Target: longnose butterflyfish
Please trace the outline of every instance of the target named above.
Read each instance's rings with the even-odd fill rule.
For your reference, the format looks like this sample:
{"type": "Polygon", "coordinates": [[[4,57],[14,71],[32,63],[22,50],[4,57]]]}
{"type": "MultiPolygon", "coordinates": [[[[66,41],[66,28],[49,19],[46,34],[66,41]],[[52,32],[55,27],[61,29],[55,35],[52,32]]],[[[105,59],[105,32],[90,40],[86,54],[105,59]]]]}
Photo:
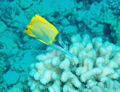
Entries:
{"type": "Polygon", "coordinates": [[[54,42],[55,38],[59,32],[54,26],[42,17],[38,15],[35,15],[31,20],[27,27],[27,31],[26,29],[24,32],[33,37],[35,37],[40,41],[44,43],[49,45],[50,44],[54,42]]]}
{"type": "Polygon", "coordinates": [[[35,15],[31,20],[29,24],[28,24],[26,28],[28,29],[23,31],[28,34],[28,35],[36,38],[40,41],[48,45],[50,45],[63,52],[67,54],[68,56],[73,57],[75,56],[73,55],[68,51],[57,45],[53,43],[55,39],[59,32],[54,26],[45,19],[42,17],[38,15],[35,15]]]}

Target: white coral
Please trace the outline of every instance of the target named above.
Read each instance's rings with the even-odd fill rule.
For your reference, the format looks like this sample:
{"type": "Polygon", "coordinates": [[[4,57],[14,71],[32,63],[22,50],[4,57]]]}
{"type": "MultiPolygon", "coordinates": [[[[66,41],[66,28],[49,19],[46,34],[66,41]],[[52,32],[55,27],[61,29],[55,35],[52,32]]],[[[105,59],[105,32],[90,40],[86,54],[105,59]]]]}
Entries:
{"type": "Polygon", "coordinates": [[[76,92],[99,92],[108,91],[110,87],[113,90],[119,91],[119,87],[118,87],[120,84],[118,81],[120,70],[118,67],[119,63],[119,51],[120,49],[116,46],[108,42],[104,42],[103,44],[102,38],[98,37],[99,38],[93,38],[91,41],[89,35],[86,34],[86,35],[81,36],[77,34],[71,37],[72,46],[71,44],[69,51],[75,56],[74,58],[66,57],[68,56],[56,50],[54,50],[45,54],[41,54],[37,56],[37,58],[39,62],[32,64],[31,67],[30,75],[28,79],[28,85],[29,85],[32,92],[36,91],[46,91],[48,90],[50,92],[76,92]],[[109,85],[104,83],[108,83],[109,80],[111,84],[111,86],[107,86],[109,85]],[[117,81],[113,81],[113,79],[115,80],[117,81]],[[115,88],[114,86],[113,84],[115,84],[115,88]],[[116,85],[119,84],[118,86],[116,85]]]}

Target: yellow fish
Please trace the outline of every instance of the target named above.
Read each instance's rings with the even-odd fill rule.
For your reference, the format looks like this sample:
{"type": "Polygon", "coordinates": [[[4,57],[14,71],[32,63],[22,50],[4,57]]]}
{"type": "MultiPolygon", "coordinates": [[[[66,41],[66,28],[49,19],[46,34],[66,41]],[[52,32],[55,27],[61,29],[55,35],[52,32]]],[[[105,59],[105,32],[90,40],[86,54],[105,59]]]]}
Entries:
{"type": "Polygon", "coordinates": [[[63,52],[67,54],[68,56],[73,57],[75,56],[73,55],[66,50],[59,46],[53,43],[55,39],[55,37],[58,35],[59,31],[50,23],[46,20],[40,16],[39,15],[35,15],[30,22],[27,27],[27,30],[24,30],[24,32],[33,37],[35,37],[40,41],[48,45],[50,45],[63,52]]]}
{"type": "Polygon", "coordinates": [[[27,30],[24,30],[24,32],[33,37],[35,37],[40,41],[48,45],[52,43],[54,43],[52,42],[56,39],[55,38],[59,32],[54,26],[45,19],[42,17],[38,15],[35,15],[31,20],[27,27],[27,30]]]}

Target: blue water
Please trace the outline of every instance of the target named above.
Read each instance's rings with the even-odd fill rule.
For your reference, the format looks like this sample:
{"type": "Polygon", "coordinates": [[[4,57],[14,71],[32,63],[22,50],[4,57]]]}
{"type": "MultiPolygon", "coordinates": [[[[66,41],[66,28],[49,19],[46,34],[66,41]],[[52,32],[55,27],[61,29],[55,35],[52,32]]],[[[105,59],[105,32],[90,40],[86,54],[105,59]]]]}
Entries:
{"type": "MultiPolygon", "coordinates": [[[[120,5],[120,1],[116,0],[1,0],[0,3],[0,92],[42,92],[40,91],[47,92],[108,92],[111,86],[111,92],[119,92],[120,90],[120,80],[119,82],[120,75],[120,71],[119,62],[118,64],[118,68],[113,68],[114,72],[117,69],[117,73],[119,77],[115,79],[110,78],[109,82],[103,83],[106,88],[107,89],[102,88],[102,86],[100,90],[104,90],[102,91],[98,91],[99,89],[95,89],[91,87],[91,88],[87,86],[88,81],[84,82],[80,82],[83,84],[80,88],[75,87],[75,85],[70,82],[71,83],[70,85],[68,81],[69,86],[71,86],[71,90],[67,91],[63,90],[64,88],[65,82],[63,82],[58,78],[61,84],[60,83],[59,91],[53,90],[48,89],[54,81],[51,80],[48,84],[43,85],[38,82],[37,86],[38,85],[40,84],[40,86],[39,90],[32,89],[30,85],[28,84],[30,75],[30,71],[32,71],[31,66],[31,64],[36,64],[36,62],[40,62],[36,57],[41,54],[44,53],[49,53],[49,48],[46,48],[50,45],[47,45],[41,42],[36,38],[29,36],[23,32],[26,28],[26,27],[34,16],[37,14],[41,16],[45,19],[50,23],[56,27],[59,32],[53,43],[57,44],[57,45],[62,47],[66,52],[70,49],[73,42],[71,40],[72,36],[75,35],[80,34],[81,37],[85,34],[89,35],[90,39],[89,40],[93,39],[95,37],[100,37],[104,43],[105,42],[107,41],[113,44],[117,47],[119,48],[120,44],[120,5]],[[115,85],[114,82],[118,83],[116,88],[112,86],[115,85]],[[110,87],[106,86],[110,82],[110,87]]],[[[94,86],[98,86],[99,79],[95,78],[98,76],[94,76],[93,80],[97,84],[94,86]]],[[[60,57],[62,62],[63,61],[65,54],[64,52],[60,57]]],[[[83,40],[82,38],[77,40],[80,40],[77,42],[82,42],[83,40]]],[[[76,77],[81,81],[79,78],[82,75],[78,76],[76,77]]],[[[65,69],[60,69],[59,71],[61,72],[65,69]]],[[[75,71],[71,70],[74,75],[75,71]]],[[[116,53],[120,50],[116,50],[115,49],[116,53]]],[[[111,56],[110,59],[114,57],[115,56],[111,56]]],[[[76,65],[77,68],[80,65],[76,65]]],[[[60,78],[61,74],[60,72],[59,76],[60,78]]],[[[37,82],[37,80],[31,82],[37,82]]],[[[55,48],[51,49],[54,50],[55,48]]],[[[34,77],[33,79],[30,80],[34,80],[34,77]]],[[[70,78],[69,81],[71,81],[70,78]]],[[[106,66],[108,65],[103,65],[106,66]]],[[[72,67],[71,65],[70,68],[72,67]]],[[[34,84],[36,83],[31,83],[34,84]]]]}

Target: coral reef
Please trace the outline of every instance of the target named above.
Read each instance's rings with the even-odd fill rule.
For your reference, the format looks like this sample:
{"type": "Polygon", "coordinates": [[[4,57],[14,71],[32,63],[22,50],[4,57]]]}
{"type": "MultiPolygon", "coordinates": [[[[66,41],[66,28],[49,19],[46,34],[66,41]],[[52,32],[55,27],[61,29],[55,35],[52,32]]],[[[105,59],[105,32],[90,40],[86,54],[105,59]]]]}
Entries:
{"type": "MultiPolygon", "coordinates": [[[[91,36],[100,36],[104,38],[102,39],[108,40],[115,44],[120,45],[120,36],[119,29],[120,31],[119,23],[120,25],[119,18],[119,1],[115,0],[117,1],[109,0],[102,0],[102,1],[98,3],[96,2],[92,3],[91,6],[87,7],[82,6],[81,8],[77,10],[75,11],[77,11],[75,16],[74,16],[77,22],[77,24],[79,28],[80,29],[84,29],[88,34],[88,29],[89,31],[89,33],[93,35],[91,36]],[[84,27],[81,25],[84,24],[84,27]]],[[[82,4],[80,5],[83,5],[84,2],[78,2],[82,4]]]]}
{"type": "Polygon", "coordinates": [[[3,75],[4,82],[5,80],[8,85],[14,84],[18,81],[19,77],[19,74],[17,72],[13,71],[8,71],[7,73],[3,75]]]}
{"type": "Polygon", "coordinates": [[[0,26],[1,30],[0,28],[0,33],[5,31],[6,27],[6,26],[1,20],[0,22],[0,26]]]}
{"type": "Polygon", "coordinates": [[[120,8],[119,3],[120,5],[120,0],[1,0],[0,3],[1,4],[0,9],[0,54],[0,91],[5,92],[39,92],[43,91],[58,92],[67,92],[65,91],[78,92],[120,92],[120,80],[119,82],[120,74],[120,29],[120,8]],[[46,19],[58,29],[60,33],[61,40],[55,39],[61,42],[63,40],[62,46],[64,49],[68,49],[70,53],[76,56],[75,58],[71,58],[59,51],[51,47],[46,48],[47,46],[36,40],[24,34],[23,31],[30,20],[35,14],[38,14],[46,19]],[[7,78],[6,76],[9,76],[9,72],[14,75],[18,74],[20,76],[11,76],[7,78]],[[15,83],[10,81],[16,79],[15,83]]]}
{"type": "MultiPolygon", "coordinates": [[[[107,41],[108,42],[103,42],[101,37],[91,39],[88,34],[86,34],[82,36],[78,34],[72,36],[71,39],[72,44],[68,47],[70,52],[75,55],[77,56],[73,58],[68,57],[62,53],[56,50],[51,50],[53,51],[45,53],[37,56],[38,62],[35,63],[31,65],[30,70],[28,81],[28,85],[29,85],[32,92],[48,91],[51,92],[55,91],[56,92],[81,92],[86,92],[86,90],[90,91],[91,92],[103,92],[111,90],[115,91],[120,90],[120,86],[119,79],[120,76],[119,71],[120,71],[119,66],[120,65],[119,60],[120,52],[120,48],[113,44],[107,41]]],[[[48,51],[53,48],[48,47],[48,51]]]]}
{"type": "Polygon", "coordinates": [[[110,9],[112,9],[114,14],[119,15],[120,15],[120,6],[119,8],[120,1],[118,0],[107,0],[107,4],[108,4],[110,9]]]}
{"type": "Polygon", "coordinates": [[[19,31],[21,30],[17,30],[22,26],[23,28],[23,24],[27,24],[28,22],[27,18],[25,17],[23,12],[19,6],[18,8],[18,5],[14,2],[0,2],[1,3],[0,10],[3,12],[0,13],[1,19],[7,26],[7,27],[11,27],[8,29],[12,31],[17,31],[15,30],[19,31]],[[10,29],[11,28],[13,29],[10,29]]]}

